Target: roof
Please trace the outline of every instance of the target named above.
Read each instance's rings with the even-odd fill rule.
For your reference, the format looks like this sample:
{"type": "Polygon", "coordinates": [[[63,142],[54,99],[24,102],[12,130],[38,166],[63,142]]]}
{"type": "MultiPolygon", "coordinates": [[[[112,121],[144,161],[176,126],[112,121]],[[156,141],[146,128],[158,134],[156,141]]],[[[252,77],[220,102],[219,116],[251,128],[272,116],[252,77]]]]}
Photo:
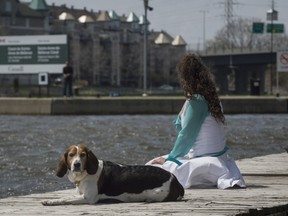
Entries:
{"type": "Polygon", "coordinates": [[[155,42],[154,40],[155,44],[171,44],[173,40],[173,39],[169,34],[165,32],[161,32],[155,40],[155,42]]]}
{"type": "Polygon", "coordinates": [[[172,42],[172,45],[177,46],[186,45],[187,44],[183,38],[181,37],[183,36],[177,35],[172,42]]]}
{"type": "Polygon", "coordinates": [[[91,16],[87,15],[83,15],[79,17],[78,20],[80,23],[90,23],[95,22],[93,18],[91,16]]]}
{"type": "Polygon", "coordinates": [[[29,5],[30,8],[34,10],[48,10],[48,6],[45,0],[32,0],[29,5]]]}
{"type": "Polygon", "coordinates": [[[97,21],[110,21],[110,17],[107,11],[100,11],[100,12],[97,18],[97,21]]]}
{"type": "Polygon", "coordinates": [[[119,20],[119,17],[114,10],[110,11],[109,12],[109,17],[113,20],[119,20]]]}
{"type": "Polygon", "coordinates": [[[139,19],[134,12],[130,12],[130,14],[128,16],[126,21],[129,22],[139,22],[139,19]]]}
{"type": "Polygon", "coordinates": [[[71,14],[67,12],[64,12],[59,15],[59,20],[75,20],[75,17],[71,14]]]}
{"type": "Polygon", "coordinates": [[[119,17],[120,21],[122,22],[126,22],[127,18],[125,14],[123,14],[123,15],[119,17]]]}
{"type": "MultiPolygon", "coordinates": [[[[65,5],[57,6],[53,5],[48,7],[50,7],[50,13],[53,17],[55,19],[65,20],[77,20],[80,22],[82,22],[78,19],[84,15],[85,15],[88,17],[90,17],[87,21],[91,19],[90,18],[94,21],[93,22],[95,21],[97,17],[97,13],[95,13],[92,9],[91,11],[87,11],[84,7],[84,9],[76,9],[73,7],[69,8],[65,5]],[[67,13],[65,14],[66,18],[65,19],[63,13],[67,13]],[[62,16],[61,19],[60,19],[60,15],[62,16]],[[67,14],[71,14],[69,15],[67,15],[67,14]],[[68,17],[70,16],[70,18],[68,17]]],[[[82,21],[86,19],[87,18],[81,18],[82,21]]]]}
{"type": "Polygon", "coordinates": [[[43,15],[39,12],[30,8],[30,7],[25,4],[20,3],[18,4],[17,5],[17,15],[25,17],[43,17],[43,15]]]}
{"type": "MultiPolygon", "coordinates": [[[[139,20],[139,24],[142,25],[144,25],[144,17],[146,16],[140,16],[139,20]]],[[[147,20],[147,16],[146,19],[148,26],[150,23],[148,19],[147,20]]]]}

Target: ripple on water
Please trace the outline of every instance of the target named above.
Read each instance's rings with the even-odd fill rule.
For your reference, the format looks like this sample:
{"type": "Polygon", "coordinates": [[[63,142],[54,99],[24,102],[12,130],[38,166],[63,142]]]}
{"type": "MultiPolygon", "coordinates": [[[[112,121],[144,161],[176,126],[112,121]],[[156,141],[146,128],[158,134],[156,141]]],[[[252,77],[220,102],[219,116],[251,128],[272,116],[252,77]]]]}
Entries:
{"type": "MultiPolygon", "coordinates": [[[[82,143],[90,147],[99,158],[127,164],[143,164],[154,157],[168,153],[172,148],[176,135],[172,121],[176,115],[123,115],[121,116],[0,116],[0,167],[1,171],[0,180],[1,184],[0,197],[50,191],[75,187],[65,178],[60,179],[54,176],[54,172],[61,154],[66,148],[72,144],[82,143]]],[[[236,159],[283,152],[283,147],[288,147],[288,141],[287,129],[288,115],[226,115],[227,143],[231,149],[230,154],[236,159]]]]}

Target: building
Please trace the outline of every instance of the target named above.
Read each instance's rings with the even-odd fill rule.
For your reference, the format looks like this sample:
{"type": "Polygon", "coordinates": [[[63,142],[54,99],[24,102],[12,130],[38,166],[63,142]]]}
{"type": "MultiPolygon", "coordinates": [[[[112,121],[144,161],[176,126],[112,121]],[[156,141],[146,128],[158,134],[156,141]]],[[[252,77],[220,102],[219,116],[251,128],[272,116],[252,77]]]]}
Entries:
{"type": "MultiPolygon", "coordinates": [[[[131,86],[139,88],[143,87],[143,78],[144,30],[145,24],[143,16],[139,17],[133,12],[127,15],[119,15],[114,11],[97,11],[89,10],[85,7],[82,9],[78,9],[64,5],[49,5],[43,0],[32,0],[29,2],[22,2],[18,0],[0,0],[0,35],[31,35],[54,34],[66,34],[68,38],[69,48],[69,60],[74,68],[75,74],[75,78],[81,80],[87,80],[89,84],[102,86],[106,85],[111,86],[131,86]]],[[[153,31],[148,29],[147,52],[147,79],[148,87],[156,87],[164,84],[177,85],[177,81],[176,64],[179,59],[186,51],[186,43],[183,38],[179,35],[173,38],[165,31],[153,31]]],[[[148,19],[146,24],[149,25],[148,19]]]]}

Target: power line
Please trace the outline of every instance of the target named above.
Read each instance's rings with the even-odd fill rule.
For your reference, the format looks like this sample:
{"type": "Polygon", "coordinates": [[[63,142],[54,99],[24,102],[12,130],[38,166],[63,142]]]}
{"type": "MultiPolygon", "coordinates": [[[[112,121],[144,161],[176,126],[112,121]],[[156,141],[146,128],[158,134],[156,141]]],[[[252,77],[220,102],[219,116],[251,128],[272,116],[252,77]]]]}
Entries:
{"type": "Polygon", "coordinates": [[[227,32],[227,37],[229,44],[230,50],[232,47],[232,43],[233,27],[232,29],[233,24],[233,20],[235,15],[234,14],[233,9],[234,5],[238,5],[239,3],[233,0],[225,0],[224,2],[220,2],[220,4],[224,4],[224,15],[226,24],[227,32]]]}

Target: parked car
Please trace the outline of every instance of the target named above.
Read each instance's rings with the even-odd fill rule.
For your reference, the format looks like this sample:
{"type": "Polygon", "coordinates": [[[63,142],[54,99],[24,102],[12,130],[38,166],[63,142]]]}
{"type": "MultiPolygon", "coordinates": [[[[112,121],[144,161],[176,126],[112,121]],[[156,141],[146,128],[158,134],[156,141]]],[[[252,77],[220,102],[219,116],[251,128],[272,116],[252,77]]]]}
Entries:
{"type": "Polygon", "coordinates": [[[59,85],[62,83],[62,78],[60,77],[58,77],[54,79],[54,84],[59,85]]]}
{"type": "Polygon", "coordinates": [[[163,86],[162,84],[159,88],[159,89],[164,90],[168,90],[169,91],[173,90],[173,86],[172,86],[165,84],[163,86]]]}

